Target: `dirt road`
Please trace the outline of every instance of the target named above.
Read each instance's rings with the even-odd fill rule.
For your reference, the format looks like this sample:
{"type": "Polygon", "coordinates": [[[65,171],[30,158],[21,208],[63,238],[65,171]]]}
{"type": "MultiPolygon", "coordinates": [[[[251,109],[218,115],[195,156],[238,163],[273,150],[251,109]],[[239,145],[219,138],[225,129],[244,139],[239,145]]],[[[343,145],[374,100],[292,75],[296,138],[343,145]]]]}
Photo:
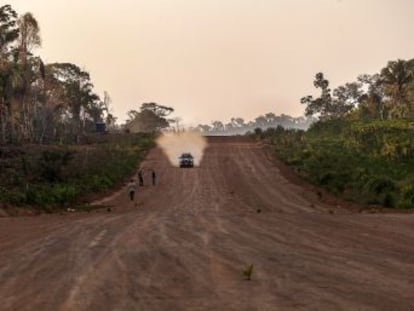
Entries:
{"type": "Polygon", "coordinates": [[[100,310],[348,310],[414,310],[414,215],[370,214],[352,213],[338,209],[332,214],[307,192],[286,180],[260,146],[230,138],[211,140],[200,168],[182,169],[171,167],[159,149],[154,149],[147,157],[144,167],[157,169],[160,181],[156,187],[146,185],[138,194],[138,208],[129,203],[125,191],[115,195],[106,203],[114,205],[111,213],[101,211],[88,214],[80,213],[22,218],[0,218],[0,310],[100,310]],[[255,265],[251,281],[245,281],[242,272],[250,264],[255,265]]]}

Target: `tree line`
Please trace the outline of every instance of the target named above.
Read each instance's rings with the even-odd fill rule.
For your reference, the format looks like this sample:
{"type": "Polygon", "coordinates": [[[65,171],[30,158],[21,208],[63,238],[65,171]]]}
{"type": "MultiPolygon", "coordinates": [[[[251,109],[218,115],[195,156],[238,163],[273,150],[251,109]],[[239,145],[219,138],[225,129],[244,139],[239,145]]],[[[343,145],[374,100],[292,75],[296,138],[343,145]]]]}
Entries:
{"type": "Polygon", "coordinates": [[[316,74],[313,84],[320,91],[320,95],[316,98],[310,95],[306,96],[301,99],[301,103],[306,105],[305,116],[315,116],[322,120],[339,119],[344,118],[357,120],[366,119],[372,120],[377,119],[381,120],[388,119],[409,119],[414,117],[414,59],[406,60],[399,59],[395,61],[389,61],[387,65],[378,72],[372,75],[365,74],[358,76],[357,81],[347,83],[332,90],[329,87],[329,81],[322,72],[316,74]]]}
{"type": "Polygon", "coordinates": [[[19,16],[10,5],[0,6],[0,144],[17,143],[48,143],[53,142],[78,143],[85,132],[95,127],[95,123],[104,121],[110,126],[115,124],[116,118],[109,112],[110,98],[106,91],[102,100],[96,93],[89,73],[73,63],[53,63],[45,64],[41,58],[34,54],[35,49],[41,46],[40,26],[34,16],[30,12],[19,16]]]}
{"type": "Polygon", "coordinates": [[[414,59],[406,60],[391,61],[377,73],[371,75],[367,74],[359,75],[355,81],[340,86],[332,90],[329,81],[322,72],[316,74],[313,83],[314,87],[321,92],[317,97],[310,95],[302,97],[300,102],[305,105],[305,116],[296,118],[283,114],[278,116],[273,113],[267,113],[247,122],[242,118],[231,118],[230,122],[214,121],[209,124],[200,124],[195,128],[204,133],[213,135],[222,134],[244,134],[248,132],[252,132],[257,128],[264,130],[280,126],[292,129],[307,129],[313,122],[337,119],[362,120],[414,119],[414,59]]]}
{"type": "Polygon", "coordinates": [[[274,128],[281,126],[285,128],[300,129],[306,129],[316,120],[313,116],[305,117],[293,117],[285,114],[277,115],[271,112],[261,115],[250,121],[246,121],[242,118],[238,117],[231,118],[229,122],[216,121],[212,121],[211,124],[199,124],[195,129],[209,135],[242,135],[253,131],[258,128],[265,130],[269,128],[274,128]]]}

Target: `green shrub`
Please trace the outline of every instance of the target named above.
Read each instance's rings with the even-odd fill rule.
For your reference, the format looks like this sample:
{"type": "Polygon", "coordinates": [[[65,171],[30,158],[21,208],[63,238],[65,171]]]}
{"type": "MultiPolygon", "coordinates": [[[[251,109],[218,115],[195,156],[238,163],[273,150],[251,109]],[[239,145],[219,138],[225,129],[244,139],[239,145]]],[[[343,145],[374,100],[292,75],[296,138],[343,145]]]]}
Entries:
{"type": "Polygon", "coordinates": [[[409,199],[414,197],[414,179],[410,179],[403,181],[400,185],[400,187],[402,195],[405,199],[409,199]]]}
{"type": "Polygon", "coordinates": [[[279,158],[286,163],[295,167],[297,172],[308,181],[321,186],[335,193],[357,202],[372,204],[382,204],[392,207],[408,208],[408,206],[414,207],[414,121],[401,120],[377,121],[332,120],[313,124],[307,132],[279,129],[267,130],[262,133],[263,139],[274,144],[274,149],[279,158]]]}
{"type": "Polygon", "coordinates": [[[255,128],[254,130],[254,134],[255,132],[256,137],[261,137],[261,136],[263,132],[263,130],[262,129],[258,127],[259,128],[255,128]]]}
{"type": "Polygon", "coordinates": [[[414,206],[414,204],[409,202],[403,201],[401,202],[399,202],[397,207],[401,209],[412,209],[414,206]]]}
{"type": "Polygon", "coordinates": [[[62,205],[75,202],[76,199],[79,193],[78,189],[75,185],[71,184],[56,184],[51,187],[50,192],[50,203],[62,205]]]}
{"type": "Polygon", "coordinates": [[[110,188],[114,184],[110,178],[106,176],[102,175],[103,176],[97,175],[93,175],[92,177],[88,178],[85,181],[87,185],[88,183],[89,190],[93,191],[97,191],[106,189],[110,188]]]}
{"type": "Polygon", "coordinates": [[[383,193],[386,192],[393,191],[397,190],[397,187],[394,181],[386,177],[373,177],[372,179],[368,181],[366,186],[368,190],[378,195],[383,193]]]}
{"type": "Polygon", "coordinates": [[[397,203],[396,203],[397,201],[395,195],[392,193],[386,193],[386,195],[384,197],[383,202],[382,202],[384,206],[393,208],[396,207],[397,203]]]}
{"type": "Polygon", "coordinates": [[[7,202],[16,205],[20,205],[24,204],[26,199],[25,194],[15,189],[9,189],[11,190],[2,191],[0,194],[0,201],[7,202]]]}
{"type": "Polygon", "coordinates": [[[129,135],[117,135],[105,137],[95,137],[96,140],[103,139],[97,144],[90,144],[86,146],[67,146],[63,147],[53,146],[24,146],[13,149],[8,148],[0,149],[3,154],[10,155],[1,159],[0,166],[0,201],[20,206],[28,205],[40,208],[45,211],[50,211],[59,206],[79,203],[82,196],[108,189],[124,181],[136,168],[138,163],[143,157],[148,149],[154,145],[154,134],[131,134],[129,135]]]}
{"type": "Polygon", "coordinates": [[[67,165],[73,157],[73,152],[66,150],[60,150],[47,150],[43,152],[40,161],[41,175],[46,181],[50,182],[61,181],[62,179],[62,171],[63,167],[67,165]]]}

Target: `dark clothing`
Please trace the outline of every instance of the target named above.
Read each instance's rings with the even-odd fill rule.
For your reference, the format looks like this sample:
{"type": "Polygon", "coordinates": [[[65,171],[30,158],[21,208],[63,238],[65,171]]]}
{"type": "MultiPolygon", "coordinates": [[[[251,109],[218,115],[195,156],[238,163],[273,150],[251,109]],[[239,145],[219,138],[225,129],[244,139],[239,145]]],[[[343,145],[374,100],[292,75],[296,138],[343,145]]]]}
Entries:
{"type": "Polygon", "coordinates": [[[154,187],[156,184],[157,179],[155,171],[152,171],[152,183],[154,187]]]}
{"type": "Polygon", "coordinates": [[[135,191],[130,191],[129,194],[131,202],[132,201],[134,201],[134,199],[135,191]]]}
{"type": "Polygon", "coordinates": [[[143,174],[141,170],[138,172],[139,186],[144,186],[144,183],[143,174]]]}

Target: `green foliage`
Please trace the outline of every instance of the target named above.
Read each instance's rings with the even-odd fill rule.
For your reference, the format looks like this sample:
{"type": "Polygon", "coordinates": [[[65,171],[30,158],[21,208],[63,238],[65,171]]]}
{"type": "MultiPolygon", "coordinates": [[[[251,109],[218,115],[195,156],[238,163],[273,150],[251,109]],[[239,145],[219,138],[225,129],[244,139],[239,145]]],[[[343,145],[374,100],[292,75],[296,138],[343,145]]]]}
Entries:
{"type": "Polygon", "coordinates": [[[301,103],[306,105],[305,114],[318,116],[320,120],[326,120],[343,118],[352,119],[376,119],[380,120],[389,119],[402,119],[414,117],[414,59],[406,60],[399,59],[395,61],[389,61],[385,67],[381,69],[379,73],[372,75],[363,74],[359,76],[356,82],[347,83],[338,87],[332,91],[329,87],[329,82],[321,72],[316,74],[313,84],[316,88],[322,90],[320,96],[316,98],[310,95],[301,98],[301,103]]]}
{"type": "Polygon", "coordinates": [[[398,189],[395,183],[390,179],[386,177],[375,177],[368,181],[367,186],[368,190],[377,195],[379,195],[385,192],[394,191],[398,189]]]}
{"type": "Polygon", "coordinates": [[[296,167],[296,171],[304,178],[310,182],[323,187],[336,194],[358,202],[370,204],[380,204],[390,207],[406,208],[414,206],[414,122],[405,120],[368,121],[332,120],[314,124],[307,132],[294,130],[270,129],[262,133],[261,137],[267,142],[273,145],[278,156],[286,163],[296,167]]]}
{"type": "Polygon", "coordinates": [[[4,5],[0,7],[0,37],[2,38],[0,41],[0,50],[3,50],[6,45],[12,42],[18,38],[19,34],[19,29],[15,26],[17,26],[17,14],[10,5],[4,5]]]}
{"type": "Polygon", "coordinates": [[[143,103],[140,108],[140,112],[133,110],[129,111],[128,114],[130,119],[127,123],[127,130],[130,132],[153,132],[158,131],[169,126],[170,121],[165,118],[175,110],[170,107],[165,106],[154,103],[143,103]]]}
{"type": "Polygon", "coordinates": [[[257,137],[260,137],[262,135],[263,131],[261,128],[256,128],[255,127],[254,132],[257,137]]]}
{"type": "Polygon", "coordinates": [[[109,128],[113,128],[115,119],[109,112],[109,96],[105,93],[104,101],[95,93],[92,81],[88,72],[71,63],[60,63],[44,64],[41,58],[33,54],[33,49],[41,46],[41,41],[39,24],[34,16],[30,12],[20,15],[9,5],[2,5],[0,9],[0,144],[41,143],[59,142],[64,143],[80,143],[85,133],[89,131],[94,131],[96,122],[106,121],[109,128]]]}
{"type": "Polygon", "coordinates": [[[46,181],[50,182],[61,181],[62,179],[62,168],[68,164],[73,157],[73,152],[66,150],[60,150],[47,150],[43,152],[40,161],[41,175],[46,181]]]}
{"type": "Polygon", "coordinates": [[[25,195],[24,200],[20,203],[34,206],[38,206],[45,207],[43,206],[61,205],[70,204],[74,203],[80,192],[78,186],[74,184],[61,184],[39,184],[32,186],[28,187],[25,191],[25,195]]]}
{"type": "Polygon", "coordinates": [[[349,83],[339,87],[332,92],[329,86],[329,81],[325,78],[323,73],[321,71],[315,75],[315,79],[313,83],[316,88],[321,90],[321,94],[317,99],[310,95],[301,98],[301,103],[306,105],[305,113],[307,116],[318,115],[321,119],[326,120],[340,118],[344,116],[350,112],[358,101],[362,94],[361,87],[363,86],[359,83],[349,83]]]}
{"type": "Polygon", "coordinates": [[[154,145],[154,136],[149,134],[131,135],[117,136],[115,142],[109,142],[79,147],[25,147],[0,150],[4,158],[0,162],[0,201],[20,206],[31,206],[40,208],[46,211],[52,211],[56,208],[82,203],[85,196],[115,187],[124,181],[136,168],[139,161],[143,159],[146,151],[154,145]]]}
{"type": "Polygon", "coordinates": [[[243,270],[243,274],[246,279],[250,281],[253,273],[254,266],[255,265],[251,264],[249,265],[243,270]]]}
{"type": "Polygon", "coordinates": [[[396,202],[396,198],[394,194],[392,193],[386,193],[385,197],[384,195],[383,204],[384,206],[393,208],[396,207],[397,203],[396,202]]]}

